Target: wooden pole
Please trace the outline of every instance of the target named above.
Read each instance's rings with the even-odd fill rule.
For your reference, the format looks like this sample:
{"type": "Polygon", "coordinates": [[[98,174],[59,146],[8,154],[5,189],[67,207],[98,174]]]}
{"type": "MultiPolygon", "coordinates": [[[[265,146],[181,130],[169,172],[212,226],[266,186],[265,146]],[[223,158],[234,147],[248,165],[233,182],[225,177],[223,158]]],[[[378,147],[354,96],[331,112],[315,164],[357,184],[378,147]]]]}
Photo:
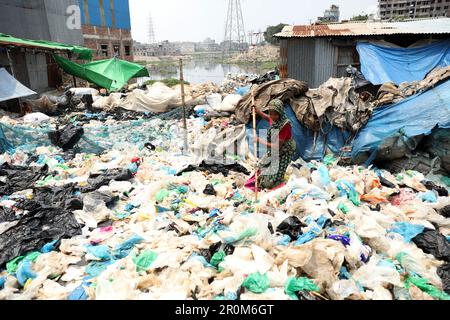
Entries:
{"type": "Polygon", "coordinates": [[[10,50],[9,48],[5,51],[7,52],[7,56],[11,71],[13,77],[17,79],[16,76],[14,67],[12,58],[10,54],[10,50]]]}
{"type": "Polygon", "coordinates": [[[183,112],[183,117],[184,137],[184,152],[187,152],[188,148],[187,129],[186,111],[185,98],[184,84],[183,65],[183,61],[184,60],[180,59],[180,75],[181,89],[181,93],[183,112]]]}
{"type": "MultiPolygon", "coordinates": [[[[255,100],[254,93],[253,89],[251,91],[252,97],[252,101],[253,121],[253,126],[254,146],[254,153],[257,160],[258,158],[258,153],[256,137],[257,137],[256,122],[255,100]]],[[[256,168],[255,173],[255,204],[258,200],[258,168],[256,168]]]]}

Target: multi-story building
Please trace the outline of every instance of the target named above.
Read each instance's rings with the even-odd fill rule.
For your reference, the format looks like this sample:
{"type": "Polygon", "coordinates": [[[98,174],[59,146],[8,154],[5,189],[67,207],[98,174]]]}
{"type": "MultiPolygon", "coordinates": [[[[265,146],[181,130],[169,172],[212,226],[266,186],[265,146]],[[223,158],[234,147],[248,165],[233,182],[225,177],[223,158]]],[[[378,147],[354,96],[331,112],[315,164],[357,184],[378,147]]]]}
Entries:
{"type": "Polygon", "coordinates": [[[85,46],[94,50],[94,59],[104,59],[116,56],[124,60],[133,61],[133,42],[131,32],[131,23],[129,5],[129,0],[78,0],[81,11],[82,30],[85,46]]]}
{"type": "Polygon", "coordinates": [[[340,13],[339,6],[333,5],[331,5],[330,9],[325,10],[324,12],[324,16],[322,17],[318,17],[318,21],[321,22],[339,22],[340,18],[340,13]]]}
{"type": "Polygon", "coordinates": [[[450,0],[379,0],[379,4],[380,18],[383,20],[387,20],[403,18],[409,19],[410,18],[446,17],[450,17],[450,0]]]}

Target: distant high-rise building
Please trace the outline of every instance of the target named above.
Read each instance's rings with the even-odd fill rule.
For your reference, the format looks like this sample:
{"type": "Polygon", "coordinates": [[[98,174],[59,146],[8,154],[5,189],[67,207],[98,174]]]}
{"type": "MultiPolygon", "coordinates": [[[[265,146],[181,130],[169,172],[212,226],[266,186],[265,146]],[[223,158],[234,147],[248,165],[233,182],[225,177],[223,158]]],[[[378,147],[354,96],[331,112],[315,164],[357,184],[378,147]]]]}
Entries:
{"type": "Polygon", "coordinates": [[[450,17],[450,0],[378,0],[379,4],[380,18],[383,20],[389,20],[399,18],[417,18],[440,17],[450,17]]]}
{"type": "Polygon", "coordinates": [[[331,5],[330,9],[325,10],[324,12],[324,16],[322,17],[318,17],[318,21],[321,22],[339,22],[340,18],[340,13],[339,6],[333,5],[331,5]]]}

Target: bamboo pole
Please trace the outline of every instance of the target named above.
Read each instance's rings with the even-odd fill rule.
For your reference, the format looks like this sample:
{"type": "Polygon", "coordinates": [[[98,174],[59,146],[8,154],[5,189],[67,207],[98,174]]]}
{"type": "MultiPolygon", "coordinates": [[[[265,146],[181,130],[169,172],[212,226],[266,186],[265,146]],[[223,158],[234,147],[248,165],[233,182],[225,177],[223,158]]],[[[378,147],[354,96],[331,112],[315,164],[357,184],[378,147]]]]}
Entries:
{"type": "Polygon", "coordinates": [[[183,61],[184,60],[180,59],[180,75],[181,89],[181,93],[183,112],[183,118],[184,138],[184,152],[188,153],[187,152],[188,148],[187,129],[186,111],[185,96],[184,84],[183,65],[183,61]]]}
{"type": "MultiPolygon", "coordinates": [[[[251,92],[252,96],[252,102],[253,122],[253,126],[254,146],[254,153],[257,160],[258,158],[258,153],[256,137],[257,137],[256,122],[256,110],[254,93],[253,88],[251,92]]],[[[258,169],[256,166],[255,175],[255,203],[257,203],[258,199],[258,169]]]]}

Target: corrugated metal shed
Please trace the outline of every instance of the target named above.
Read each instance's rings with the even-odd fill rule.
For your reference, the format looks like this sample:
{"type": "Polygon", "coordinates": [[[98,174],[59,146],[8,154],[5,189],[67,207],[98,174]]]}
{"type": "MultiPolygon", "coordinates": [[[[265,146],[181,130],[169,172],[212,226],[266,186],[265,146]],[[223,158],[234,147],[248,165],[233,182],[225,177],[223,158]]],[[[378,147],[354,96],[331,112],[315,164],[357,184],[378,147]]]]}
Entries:
{"type": "Polygon", "coordinates": [[[359,36],[382,35],[409,34],[450,34],[450,18],[438,18],[432,19],[415,20],[399,22],[355,22],[334,24],[318,25],[305,25],[287,26],[279,33],[274,37],[285,38],[307,38],[318,37],[341,36],[359,36]]]}

